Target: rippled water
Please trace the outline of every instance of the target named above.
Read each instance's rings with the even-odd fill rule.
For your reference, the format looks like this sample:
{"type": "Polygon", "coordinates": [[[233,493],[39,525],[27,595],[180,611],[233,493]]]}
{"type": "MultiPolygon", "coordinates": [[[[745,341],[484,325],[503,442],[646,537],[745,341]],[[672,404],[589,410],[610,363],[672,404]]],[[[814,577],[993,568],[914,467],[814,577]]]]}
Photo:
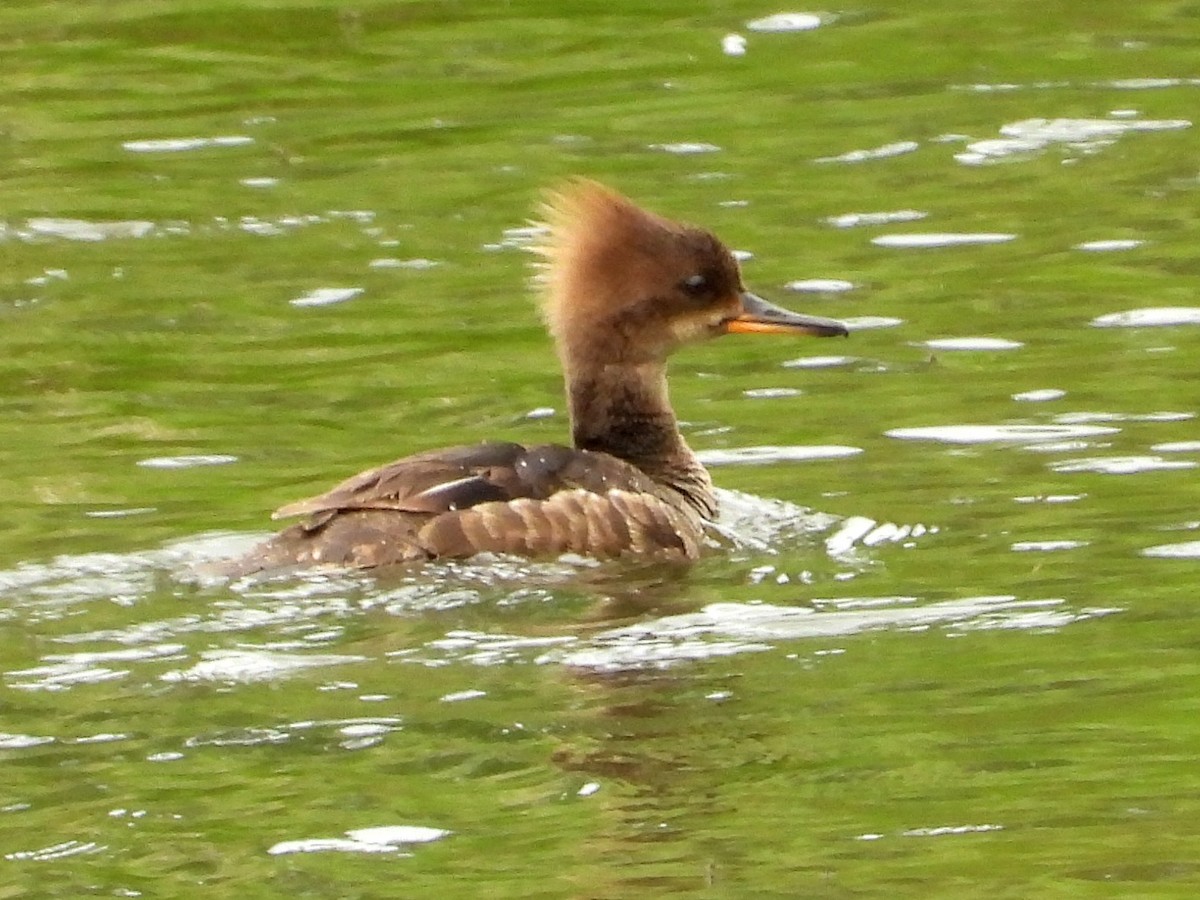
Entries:
{"type": "Polygon", "coordinates": [[[13,896],[582,896],[1193,897],[1200,882],[1195,768],[1200,356],[1195,10],[1183,5],[1102,3],[1029,13],[1022,5],[893,4],[832,12],[682,5],[594,10],[404,4],[187,6],[120,2],[4,6],[4,207],[0,211],[0,487],[7,502],[0,558],[0,881],[13,896]],[[783,303],[850,323],[845,343],[729,338],[679,355],[671,390],[690,440],[721,485],[722,514],[710,556],[694,567],[487,558],[377,574],[319,572],[225,583],[212,565],[264,536],[270,509],[402,453],[478,439],[562,440],[566,425],[557,366],[526,291],[532,210],[540,187],[577,172],[611,182],[657,210],[711,226],[738,248],[749,285],[783,303]]]}

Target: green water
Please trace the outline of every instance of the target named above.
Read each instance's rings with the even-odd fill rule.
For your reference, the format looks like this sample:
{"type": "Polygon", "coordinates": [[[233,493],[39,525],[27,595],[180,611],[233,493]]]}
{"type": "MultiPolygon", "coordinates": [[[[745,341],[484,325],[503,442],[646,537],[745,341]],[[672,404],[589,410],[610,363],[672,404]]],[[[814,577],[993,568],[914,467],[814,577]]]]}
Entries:
{"type": "Polygon", "coordinates": [[[776,10],[748,4],[23,2],[0,6],[0,528],[0,897],[1193,897],[1200,888],[1198,509],[1200,327],[1094,327],[1098,316],[1153,307],[1199,307],[1200,4],[879,3],[842,9],[811,32],[760,33],[746,23],[776,10]],[[733,544],[688,571],[575,563],[435,566],[376,579],[330,576],[252,586],[196,578],[195,565],[247,545],[275,507],[400,454],[479,439],[563,440],[565,425],[556,363],[528,295],[520,232],[542,187],[575,173],[609,182],[657,211],[704,223],[746,252],[745,278],[761,294],[816,314],[900,320],[835,341],[730,338],[679,354],[671,394],[697,450],[767,456],[763,465],[716,464],[733,544]],[[964,443],[902,439],[888,431],[958,425],[1056,427],[1057,433],[964,443]],[[872,244],[888,234],[1015,234],[1008,242],[919,249],[872,244]],[[386,825],[448,830],[439,840],[318,843],[386,825]],[[801,462],[762,447],[850,447],[859,453],[801,462]],[[907,210],[925,216],[836,228],[829,217],[907,210]],[[786,283],[817,278],[851,281],[844,292],[790,293],[786,283]],[[928,340],[1006,339],[1010,349],[941,349],[928,340]],[[320,288],[361,289],[342,303],[292,305],[320,288]],[[819,368],[783,364],[818,354],[849,357],[819,368]],[[728,32],[747,37],[744,57],[721,53],[728,32]],[[1119,239],[1140,244],[1090,252],[1078,244],[1119,239]],[[684,142],[713,145],[701,154],[660,149],[684,142]]]}

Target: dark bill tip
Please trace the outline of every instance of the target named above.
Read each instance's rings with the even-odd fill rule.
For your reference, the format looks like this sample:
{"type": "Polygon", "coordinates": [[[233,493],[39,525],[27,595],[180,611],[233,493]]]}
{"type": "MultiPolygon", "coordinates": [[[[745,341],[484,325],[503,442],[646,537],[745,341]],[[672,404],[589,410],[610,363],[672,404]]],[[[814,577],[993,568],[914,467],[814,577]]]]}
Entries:
{"type": "Polygon", "coordinates": [[[848,336],[849,330],[845,324],[834,319],[797,313],[775,305],[750,292],[742,292],[741,299],[743,308],[741,314],[725,322],[726,333],[761,334],[802,334],[820,337],[848,336]]]}

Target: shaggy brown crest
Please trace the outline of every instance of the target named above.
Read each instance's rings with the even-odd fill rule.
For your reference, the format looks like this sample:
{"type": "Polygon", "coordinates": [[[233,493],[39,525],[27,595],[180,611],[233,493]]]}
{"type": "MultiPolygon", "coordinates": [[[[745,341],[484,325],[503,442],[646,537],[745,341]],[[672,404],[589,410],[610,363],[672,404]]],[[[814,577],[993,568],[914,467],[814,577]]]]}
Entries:
{"type": "Polygon", "coordinates": [[[275,535],[232,567],[233,574],[316,564],[368,567],[440,557],[464,557],[487,551],[543,556],[574,552],[606,557],[628,554],[695,559],[703,547],[705,525],[718,511],[710,477],[682,438],[667,395],[666,359],[679,345],[727,333],[785,333],[824,336],[847,334],[842,323],[783,310],[746,291],[734,256],[712,233],[649,213],[595,181],[578,180],[549,195],[541,210],[548,224],[544,242],[535,249],[545,260],[540,278],[544,315],[564,371],[574,446],[488,443],[421,453],[354,476],[326,493],[282,507],[274,517],[305,516],[306,520],[275,535]]]}

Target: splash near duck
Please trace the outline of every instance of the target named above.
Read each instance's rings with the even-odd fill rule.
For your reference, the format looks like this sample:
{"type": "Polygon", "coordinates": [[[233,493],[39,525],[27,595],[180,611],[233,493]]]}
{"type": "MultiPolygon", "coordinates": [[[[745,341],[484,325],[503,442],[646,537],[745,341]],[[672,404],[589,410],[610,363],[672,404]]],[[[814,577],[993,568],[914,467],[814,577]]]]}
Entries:
{"type": "Polygon", "coordinates": [[[580,179],[549,195],[540,210],[548,227],[539,253],[542,312],[563,368],[573,446],[487,442],[420,453],[359,474],[321,495],[280,507],[273,518],[304,517],[256,548],[235,566],[238,575],[286,567],[323,565],[366,568],[444,557],[467,557],[487,551],[537,557],[576,553],[605,558],[626,555],[692,560],[702,553],[705,524],[716,517],[717,506],[709,474],[683,439],[667,394],[666,361],[679,347],[729,333],[846,336],[843,323],[784,310],[747,291],[733,253],[709,231],[654,215],[607,187],[580,179]]]}

